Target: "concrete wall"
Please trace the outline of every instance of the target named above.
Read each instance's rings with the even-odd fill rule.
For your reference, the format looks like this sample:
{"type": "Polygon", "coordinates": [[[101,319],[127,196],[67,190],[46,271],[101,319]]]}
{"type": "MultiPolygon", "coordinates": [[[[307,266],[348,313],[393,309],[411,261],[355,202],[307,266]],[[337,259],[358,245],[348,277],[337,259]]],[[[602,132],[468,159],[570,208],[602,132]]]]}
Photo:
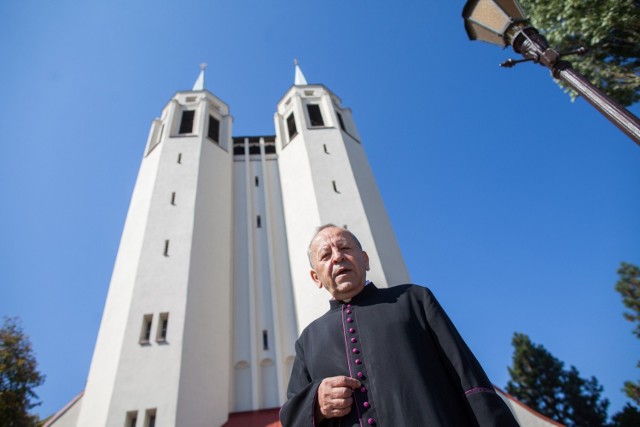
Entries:
{"type": "Polygon", "coordinates": [[[279,103],[275,119],[278,138],[280,172],[294,294],[297,310],[298,327],[300,331],[309,323],[327,310],[329,294],[324,290],[318,290],[310,279],[306,250],[310,240],[318,226],[329,223],[347,227],[356,234],[370,257],[371,269],[367,277],[381,287],[409,282],[409,277],[393,231],[349,110],[341,108],[339,98],[322,85],[293,86],[279,103]],[[319,105],[324,122],[324,126],[312,126],[307,108],[309,104],[319,105]],[[287,119],[291,113],[295,115],[298,134],[291,139],[288,134],[287,119]],[[341,116],[346,129],[341,128],[337,113],[341,116]]]}
{"type": "Polygon", "coordinates": [[[126,222],[107,301],[78,425],[124,426],[130,414],[136,414],[139,424],[155,413],[157,426],[197,425],[217,419],[222,425],[228,412],[229,351],[219,351],[220,346],[228,350],[231,309],[230,291],[231,263],[231,155],[223,146],[230,146],[231,120],[226,105],[207,92],[177,93],[164,111],[161,119],[154,121],[126,222]],[[221,120],[220,145],[205,137],[209,113],[221,120]],[[192,133],[178,134],[183,109],[196,111],[192,133]],[[163,318],[169,319],[166,340],[159,337],[163,318]],[[149,340],[140,342],[149,318],[152,324],[149,340]]]}
{"type": "Polygon", "coordinates": [[[340,106],[340,99],[322,85],[293,86],[279,104],[275,116],[276,138],[231,139],[232,118],[226,104],[207,91],[179,91],[152,124],[118,252],[85,393],[72,424],[122,427],[135,416],[139,425],[145,425],[153,415],[157,426],[224,425],[229,412],[279,407],[286,399],[286,389],[294,357],[294,343],[303,327],[328,309],[329,293],[316,287],[310,278],[306,249],[317,227],[328,222],[347,227],[359,237],[372,262],[369,278],[381,286],[409,281],[406,269],[350,111],[340,106]],[[179,133],[183,111],[195,111],[192,132],[179,133]],[[210,115],[221,123],[218,143],[206,137],[210,115]],[[318,105],[325,124],[311,126],[307,104],[318,105]],[[285,120],[293,112],[298,135],[289,139],[285,120]],[[166,339],[161,337],[163,320],[167,320],[166,339]],[[148,340],[143,340],[148,322],[152,321],[148,340]],[[234,144],[242,146],[244,154],[234,154],[234,144]],[[278,154],[266,150],[274,143],[278,154]]]}

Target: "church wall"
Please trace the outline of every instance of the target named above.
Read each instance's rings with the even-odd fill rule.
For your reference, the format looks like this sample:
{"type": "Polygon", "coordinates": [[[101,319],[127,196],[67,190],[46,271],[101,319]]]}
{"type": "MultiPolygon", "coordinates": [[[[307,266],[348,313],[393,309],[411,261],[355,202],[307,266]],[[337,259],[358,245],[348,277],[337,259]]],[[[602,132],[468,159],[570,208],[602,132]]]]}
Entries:
{"type": "Polygon", "coordinates": [[[129,308],[133,301],[133,291],[141,254],[155,180],[163,146],[159,147],[142,161],[130,203],[114,267],[97,340],[92,360],[78,425],[105,424],[110,410],[111,397],[113,392],[127,325],[129,308]]]}
{"type": "Polygon", "coordinates": [[[232,365],[234,380],[231,393],[233,400],[230,409],[234,412],[252,410],[252,379],[250,363],[252,363],[252,341],[246,338],[251,336],[251,316],[249,280],[252,273],[247,265],[249,258],[248,230],[250,230],[247,197],[247,187],[249,183],[247,179],[246,162],[235,160],[233,165],[233,286],[231,290],[233,297],[233,328],[232,365]]]}
{"type": "Polygon", "coordinates": [[[317,208],[318,202],[310,166],[309,153],[305,140],[306,134],[303,130],[303,117],[300,99],[296,94],[297,88],[293,86],[278,106],[278,111],[275,117],[277,133],[278,162],[287,238],[288,254],[289,254],[293,295],[296,309],[297,327],[298,332],[325,311],[328,298],[326,292],[315,287],[309,276],[309,266],[306,252],[309,241],[320,224],[321,218],[317,208]],[[286,120],[292,112],[295,116],[298,134],[290,139],[287,131],[286,120]]]}
{"type": "Polygon", "coordinates": [[[284,332],[296,336],[295,328],[279,329],[283,322],[278,318],[294,311],[292,298],[279,298],[278,289],[285,287],[284,293],[291,294],[287,268],[284,277],[280,266],[287,257],[284,232],[279,178],[277,172],[277,156],[265,153],[265,138],[259,138],[260,153],[249,154],[250,143],[255,150],[258,138],[245,139],[242,142],[245,154],[234,156],[234,314],[235,331],[233,360],[234,382],[232,393],[234,400],[232,406],[236,411],[278,407],[284,397],[289,371],[282,353],[281,336],[284,332]],[[279,277],[284,283],[278,282],[279,277]]]}
{"type": "Polygon", "coordinates": [[[321,223],[334,223],[340,226],[346,226],[357,235],[370,258],[371,270],[367,273],[367,277],[382,286],[386,286],[383,268],[368,217],[377,213],[370,213],[365,210],[351,162],[358,159],[349,158],[350,145],[360,144],[350,138],[346,139],[341,131],[337,129],[310,130],[309,141],[309,150],[313,153],[315,161],[311,164],[312,172],[316,180],[316,189],[320,202],[318,208],[322,216],[321,223]],[[325,153],[323,145],[326,145],[329,154],[325,153]]]}
{"type": "MultiPolygon", "coordinates": [[[[175,425],[186,426],[217,425],[223,423],[229,410],[229,400],[231,329],[231,262],[232,240],[231,232],[232,216],[232,154],[216,144],[205,139],[202,144],[195,201],[193,212],[194,220],[188,281],[188,292],[185,309],[184,340],[181,350],[180,376],[176,420],[175,425]]],[[[231,134],[225,130],[230,127],[230,117],[226,116],[221,123],[221,135],[231,134]]],[[[202,103],[202,111],[210,114],[202,103]]]]}
{"type": "Polygon", "coordinates": [[[409,274],[403,259],[401,251],[389,219],[372,170],[361,143],[348,143],[351,138],[347,136],[345,145],[348,158],[352,169],[356,187],[356,193],[360,196],[367,223],[367,228],[376,232],[372,236],[374,240],[371,244],[376,248],[376,258],[371,260],[372,264],[371,279],[381,286],[390,286],[410,282],[409,274]]]}
{"type": "Polygon", "coordinates": [[[63,408],[55,414],[47,419],[47,421],[41,427],[76,427],[82,405],[83,397],[83,393],[81,393],[77,396],[63,408]]]}
{"type": "Polygon", "coordinates": [[[340,108],[339,99],[322,85],[293,86],[277,106],[276,123],[279,133],[281,151],[279,160],[293,282],[297,308],[305,314],[298,314],[298,326],[300,330],[327,310],[328,294],[323,290],[310,290],[310,280],[306,251],[309,240],[318,226],[327,223],[346,226],[358,236],[371,258],[371,270],[367,277],[384,287],[388,284],[387,276],[408,280],[408,274],[394,236],[380,196],[360,142],[356,138],[358,133],[349,110],[340,108]],[[295,115],[298,135],[288,142],[287,118],[292,111],[295,115]],[[312,125],[309,104],[317,105],[322,117],[322,125],[312,125]],[[385,264],[381,262],[381,254],[394,260],[385,264]]]}
{"type": "Polygon", "coordinates": [[[158,427],[175,426],[223,425],[229,412],[275,408],[286,401],[286,389],[294,358],[294,342],[304,326],[328,310],[329,294],[312,283],[306,250],[317,227],[330,221],[355,231],[372,258],[371,278],[385,284],[383,268],[405,269],[397,246],[375,247],[394,238],[349,110],[341,108],[339,98],[321,85],[293,86],[279,103],[275,118],[277,155],[265,151],[267,137],[244,139],[244,154],[235,154],[231,135],[232,119],[226,105],[208,91],[179,91],[152,124],[116,262],[78,425],[124,426],[135,415],[138,425],[144,425],[152,414],[158,427]],[[220,123],[219,142],[207,138],[209,115],[220,123]],[[182,132],[183,111],[194,111],[192,132],[182,132]],[[293,111],[298,135],[289,139],[287,119],[293,111]],[[321,126],[310,126],[319,111],[324,122],[321,126]],[[379,258],[389,256],[398,262],[383,264],[379,258]],[[167,320],[166,337],[161,337],[163,321],[167,320]],[[150,320],[149,338],[142,339],[150,320]],[[260,155],[254,151],[259,138],[260,155]]]}
{"type": "Polygon", "coordinates": [[[175,423],[181,364],[181,350],[184,345],[184,335],[187,293],[189,284],[189,271],[192,255],[192,238],[194,231],[194,214],[198,184],[199,165],[201,160],[201,142],[196,121],[192,135],[178,135],[179,117],[183,109],[193,109],[199,107],[197,102],[189,102],[183,97],[171,101],[171,112],[166,119],[169,138],[162,143],[163,149],[151,203],[149,215],[132,304],[112,402],[108,425],[121,426],[126,412],[137,412],[141,423],[148,411],[157,411],[157,425],[171,425],[175,423]],[[140,342],[144,316],[150,316],[152,324],[150,337],[146,344],[140,342]],[[161,321],[160,313],[168,313],[168,327],[166,341],[158,339],[161,321]]]}
{"type": "Polygon", "coordinates": [[[268,240],[270,264],[271,299],[272,311],[274,315],[273,324],[274,332],[269,344],[276,350],[274,356],[277,369],[276,388],[274,395],[280,406],[286,399],[286,389],[292,367],[290,361],[295,353],[294,347],[298,334],[296,326],[296,310],[293,298],[289,264],[289,256],[287,248],[287,235],[285,227],[278,165],[276,159],[266,161],[263,157],[264,183],[264,192],[269,196],[265,198],[268,226],[266,235],[268,240]]]}

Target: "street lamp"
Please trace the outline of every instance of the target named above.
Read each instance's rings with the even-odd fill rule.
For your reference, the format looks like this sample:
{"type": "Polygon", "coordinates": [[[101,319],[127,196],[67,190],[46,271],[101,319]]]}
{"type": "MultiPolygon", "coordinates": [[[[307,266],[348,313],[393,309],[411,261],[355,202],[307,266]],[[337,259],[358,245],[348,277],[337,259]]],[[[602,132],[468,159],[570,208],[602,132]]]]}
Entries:
{"type": "MultiPolygon", "coordinates": [[[[519,53],[526,59],[520,60],[507,60],[502,66],[510,67],[520,62],[531,61],[538,63],[550,69],[553,77],[563,81],[584,98],[640,146],[640,120],[628,110],[610,98],[603,92],[597,88],[573,68],[570,63],[562,59],[562,54],[549,47],[547,40],[533,27],[528,24],[525,12],[516,0],[468,0],[464,7],[462,14],[468,36],[471,40],[481,40],[504,47],[511,45],[515,52],[519,53]]],[[[575,51],[563,55],[585,52],[581,48],[575,51]]]]}

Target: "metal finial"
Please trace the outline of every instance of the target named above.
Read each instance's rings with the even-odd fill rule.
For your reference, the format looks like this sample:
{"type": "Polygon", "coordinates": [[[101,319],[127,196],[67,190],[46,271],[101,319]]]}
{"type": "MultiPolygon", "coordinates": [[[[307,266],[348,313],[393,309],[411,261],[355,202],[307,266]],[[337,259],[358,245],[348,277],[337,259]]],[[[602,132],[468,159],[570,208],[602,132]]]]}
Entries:
{"type": "Polygon", "coordinates": [[[297,85],[306,85],[308,84],[299,66],[299,64],[297,58],[294,61],[295,67],[295,71],[294,84],[297,85]]]}
{"type": "Polygon", "coordinates": [[[200,64],[201,71],[202,69],[204,72],[205,68],[206,70],[207,64],[203,62],[203,63],[200,64]]]}

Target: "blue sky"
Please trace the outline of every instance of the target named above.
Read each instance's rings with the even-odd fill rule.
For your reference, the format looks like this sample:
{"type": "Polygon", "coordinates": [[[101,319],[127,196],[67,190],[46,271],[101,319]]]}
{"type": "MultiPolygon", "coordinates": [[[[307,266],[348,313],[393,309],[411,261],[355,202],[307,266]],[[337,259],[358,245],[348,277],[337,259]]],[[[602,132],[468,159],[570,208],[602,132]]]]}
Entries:
{"type": "Polygon", "coordinates": [[[0,3],[0,120],[2,156],[0,170],[2,244],[0,248],[0,316],[19,316],[32,341],[46,383],[38,389],[43,417],[60,409],[84,387],[119,240],[150,124],[175,92],[191,88],[202,62],[207,62],[207,88],[230,105],[236,135],[272,135],[274,106],[293,82],[293,58],[298,58],[309,83],[324,83],[351,108],[413,281],[432,288],[496,385],[505,387],[512,355],[511,338],[516,331],[525,333],[568,365],[575,365],[584,377],[595,376],[603,384],[613,412],[624,406],[623,381],[639,378],[640,343],[631,333],[632,325],[623,319],[621,297],[613,290],[620,261],[640,263],[640,148],[582,100],[572,103],[542,67],[530,63],[503,70],[496,65],[515,53],[491,45],[467,40],[460,15],[464,2],[331,0],[323,1],[94,1],[7,1],[0,3]]]}

